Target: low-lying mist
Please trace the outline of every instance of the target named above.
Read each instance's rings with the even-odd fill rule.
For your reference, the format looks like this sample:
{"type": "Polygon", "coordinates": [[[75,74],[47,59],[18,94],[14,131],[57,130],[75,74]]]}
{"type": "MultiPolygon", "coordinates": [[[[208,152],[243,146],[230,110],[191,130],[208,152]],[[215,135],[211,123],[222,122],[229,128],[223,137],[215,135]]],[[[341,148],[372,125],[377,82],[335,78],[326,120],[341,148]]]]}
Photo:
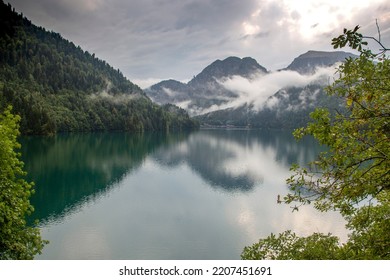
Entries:
{"type": "MultiPolygon", "coordinates": [[[[180,100],[176,105],[188,111],[192,115],[200,115],[219,110],[230,109],[235,109],[244,106],[249,106],[254,111],[260,111],[265,107],[272,108],[278,105],[279,99],[275,97],[276,93],[284,89],[293,88],[303,88],[312,84],[323,86],[331,85],[335,79],[337,65],[332,65],[334,66],[317,68],[312,74],[301,74],[295,71],[287,70],[282,70],[273,72],[266,74],[262,73],[258,73],[248,78],[240,76],[234,76],[217,80],[218,84],[228,91],[233,92],[236,96],[211,96],[220,100],[219,104],[212,104],[207,107],[199,107],[190,99],[180,100]]],[[[308,94],[308,96],[301,96],[301,100],[309,100],[315,97],[317,93],[311,93],[307,91],[303,90],[302,95],[308,94]]],[[[171,95],[176,94],[180,97],[180,93],[174,92],[169,92],[171,95]]],[[[285,94],[289,94],[286,90],[285,94]]]]}
{"type": "Polygon", "coordinates": [[[116,104],[126,103],[127,102],[138,98],[143,97],[140,93],[130,93],[132,94],[126,93],[118,93],[114,94],[110,93],[110,92],[112,88],[112,82],[107,80],[106,83],[106,87],[102,90],[98,92],[92,94],[88,97],[92,100],[104,99],[116,104]]]}
{"type": "MultiPolygon", "coordinates": [[[[313,83],[325,86],[330,84],[333,82],[335,73],[335,68],[333,65],[332,67],[318,68],[313,74],[303,75],[297,72],[288,70],[283,70],[264,75],[257,75],[249,79],[239,76],[235,76],[218,82],[228,90],[235,92],[239,96],[219,106],[213,106],[204,110],[209,112],[211,111],[232,108],[236,108],[245,105],[253,105],[252,110],[259,111],[267,105],[267,100],[280,90],[284,88],[295,87],[304,87],[313,83]]],[[[274,100],[272,106],[276,105],[274,100]]]]}

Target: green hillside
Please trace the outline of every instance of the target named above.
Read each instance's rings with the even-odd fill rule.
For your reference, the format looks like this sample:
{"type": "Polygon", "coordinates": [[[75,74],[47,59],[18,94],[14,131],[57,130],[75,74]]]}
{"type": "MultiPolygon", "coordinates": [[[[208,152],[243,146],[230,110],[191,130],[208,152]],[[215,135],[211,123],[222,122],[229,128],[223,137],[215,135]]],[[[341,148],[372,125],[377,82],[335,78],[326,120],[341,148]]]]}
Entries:
{"type": "Polygon", "coordinates": [[[23,134],[53,134],[58,132],[111,130],[154,130],[187,129],[197,127],[197,123],[190,119],[185,111],[171,106],[161,107],[153,103],[138,86],[126,79],[120,71],[116,70],[107,63],[63,38],[60,34],[48,31],[41,27],[36,26],[21,14],[16,13],[10,5],[0,1],[0,110],[8,105],[12,105],[14,112],[22,116],[21,129],[23,134]]]}

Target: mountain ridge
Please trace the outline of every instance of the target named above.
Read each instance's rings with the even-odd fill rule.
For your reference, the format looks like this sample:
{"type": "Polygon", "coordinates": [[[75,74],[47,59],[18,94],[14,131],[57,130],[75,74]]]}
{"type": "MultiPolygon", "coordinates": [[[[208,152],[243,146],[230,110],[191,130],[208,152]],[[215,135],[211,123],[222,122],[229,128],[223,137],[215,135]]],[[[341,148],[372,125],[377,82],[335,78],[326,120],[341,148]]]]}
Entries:
{"type": "Polygon", "coordinates": [[[231,56],[221,60],[216,60],[204,68],[203,70],[187,83],[183,83],[172,79],[168,80],[164,80],[145,89],[146,94],[155,102],[159,104],[163,104],[172,103],[184,108],[193,116],[199,113],[205,108],[213,106],[219,106],[238,96],[232,91],[227,89],[221,85],[221,81],[237,75],[250,79],[253,75],[263,75],[269,72],[266,68],[260,65],[255,59],[248,57],[242,58],[231,56]]]}
{"type": "Polygon", "coordinates": [[[24,134],[54,134],[58,132],[124,130],[163,130],[193,128],[198,127],[195,121],[189,119],[188,115],[184,110],[171,107],[174,105],[159,106],[153,103],[140,88],[123,76],[119,69],[116,70],[106,62],[83,50],[57,33],[35,25],[22,14],[17,14],[10,4],[6,4],[1,0],[0,5],[0,110],[12,104],[13,112],[21,116],[20,130],[24,134]]]}
{"type": "Polygon", "coordinates": [[[289,70],[296,71],[302,74],[309,74],[314,72],[316,68],[321,67],[328,67],[333,65],[338,62],[342,61],[349,57],[358,57],[352,53],[341,51],[318,51],[310,50],[300,55],[291,62],[284,70],[289,70]]]}
{"type": "MultiPolygon", "coordinates": [[[[295,105],[287,104],[289,99],[300,99],[302,104],[304,99],[307,106],[304,110],[306,114],[307,108],[313,109],[316,105],[314,97],[321,97],[319,103],[324,104],[328,103],[335,107],[334,101],[328,100],[323,91],[324,74],[315,76],[317,70],[330,67],[348,57],[357,57],[351,53],[340,51],[329,52],[309,50],[293,60],[287,67],[274,72],[269,71],[258,63],[255,59],[248,57],[243,58],[231,57],[216,60],[207,66],[188,83],[182,83],[172,79],[162,81],[145,90],[146,94],[154,101],[160,104],[172,103],[187,110],[190,115],[194,116],[205,125],[225,125],[250,126],[254,127],[263,126],[261,119],[265,119],[275,127],[279,124],[274,120],[279,118],[281,127],[288,126],[294,126],[294,122],[288,123],[280,119],[282,108],[270,107],[282,100],[285,111],[298,106],[297,100],[289,100],[295,105]],[[249,103],[238,105],[234,102],[243,96],[235,86],[244,83],[249,86],[255,81],[265,77],[285,73],[282,71],[289,71],[297,74],[296,78],[300,80],[310,76],[312,81],[305,86],[291,85],[286,88],[280,88],[271,94],[265,102],[266,107],[262,114],[268,115],[261,118],[254,113],[249,117],[247,112],[253,111],[254,106],[249,103]],[[298,96],[298,91],[307,94],[298,96]],[[245,71],[240,67],[245,63],[245,71]],[[272,120],[269,115],[274,115],[272,120]],[[276,109],[278,112],[271,111],[276,109]]],[[[259,92],[261,87],[268,86],[259,83],[259,92]]],[[[295,124],[304,124],[304,121],[300,121],[295,124]]],[[[301,116],[298,118],[308,120],[301,116]]]]}
{"type": "Polygon", "coordinates": [[[203,83],[206,81],[210,81],[210,78],[218,79],[238,75],[248,78],[252,75],[257,71],[267,73],[268,71],[265,67],[261,66],[254,58],[248,57],[240,58],[235,56],[231,56],[221,60],[216,60],[209,65],[205,67],[202,71],[191,80],[188,83],[189,86],[192,86],[203,83]]]}
{"type": "Polygon", "coordinates": [[[350,53],[339,51],[335,52],[315,51],[311,50],[297,57],[285,68],[269,74],[274,75],[272,79],[276,80],[278,75],[287,79],[291,79],[291,83],[282,83],[279,89],[275,92],[270,94],[262,105],[257,107],[252,103],[247,103],[225,109],[217,110],[196,116],[203,126],[208,127],[229,127],[233,126],[238,127],[263,128],[285,128],[292,129],[305,126],[310,119],[309,115],[316,107],[324,107],[329,109],[331,113],[343,110],[343,102],[335,96],[326,95],[325,88],[329,83],[329,78],[335,73],[335,65],[343,61],[348,57],[358,57],[350,53]]]}

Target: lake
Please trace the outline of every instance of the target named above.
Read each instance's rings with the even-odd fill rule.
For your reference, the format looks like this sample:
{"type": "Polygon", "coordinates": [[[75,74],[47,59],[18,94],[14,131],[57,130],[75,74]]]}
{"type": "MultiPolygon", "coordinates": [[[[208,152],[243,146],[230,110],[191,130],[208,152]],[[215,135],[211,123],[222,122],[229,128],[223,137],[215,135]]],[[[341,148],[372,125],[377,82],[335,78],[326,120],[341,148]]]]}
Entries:
{"type": "Polygon", "coordinates": [[[311,137],[297,143],[289,131],[257,130],[201,130],[191,133],[105,133],[58,135],[54,137],[25,137],[21,139],[23,159],[29,178],[36,183],[36,192],[31,199],[35,209],[28,222],[38,219],[43,238],[51,242],[36,259],[181,259],[189,260],[239,259],[243,248],[272,233],[278,233],[290,228],[300,235],[307,235],[313,232],[331,232],[346,240],[344,221],[338,213],[320,213],[307,205],[292,213],[292,205],[277,204],[277,196],[288,194],[288,189],[284,179],[289,177],[291,164],[310,162],[321,149],[311,137]]]}

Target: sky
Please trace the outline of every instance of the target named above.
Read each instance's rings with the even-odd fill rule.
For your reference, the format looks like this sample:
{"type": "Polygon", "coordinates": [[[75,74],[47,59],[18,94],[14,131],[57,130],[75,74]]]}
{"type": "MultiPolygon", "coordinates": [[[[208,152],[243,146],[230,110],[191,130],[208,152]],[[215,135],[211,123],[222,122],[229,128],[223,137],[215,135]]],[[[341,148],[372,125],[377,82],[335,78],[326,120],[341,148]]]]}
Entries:
{"type": "Polygon", "coordinates": [[[21,12],[35,24],[60,34],[85,50],[104,60],[124,74],[128,79],[144,88],[159,81],[172,78],[181,81],[188,81],[217,59],[224,59],[229,56],[252,57],[269,70],[274,71],[288,66],[294,58],[310,50],[332,51],[331,39],[341,34],[344,27],[351,29],[357,25],[361,26],[361,34],[378,37],[376,19],[380,28],[381,40],[385,45],[390,46],[390,2],[386,0],[208,0],[33,0],[2,0],[10,3],[19,13],[21,12]]]}

